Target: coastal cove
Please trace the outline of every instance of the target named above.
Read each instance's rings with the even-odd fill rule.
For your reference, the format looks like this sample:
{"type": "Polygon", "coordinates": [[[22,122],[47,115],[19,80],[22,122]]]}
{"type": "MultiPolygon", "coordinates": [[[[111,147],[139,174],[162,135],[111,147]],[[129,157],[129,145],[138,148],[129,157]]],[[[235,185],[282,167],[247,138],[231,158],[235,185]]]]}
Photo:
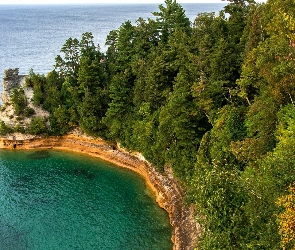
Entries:
{"type": "Polygon", "coordinates": [[[168,172],[162,173],[157,172],[154,167],[150,164],[138,153],[130,153],[116,146],[109,145],[104,141],[100,139],[96,139],[75,133],[57,137],[27,137],[16,135],[12,137],[10,136],[0,138],[0,148],[4,149],[27,150],[53,149],[70,151],[85,154],[96,157],[120,167],[126,168],[136,172],[145,179],[147,185],[152,189],[156,196],[156,199],[160,207],[164,208],[168,212],[170,219],[170,223],[173,229],[172,236],[173,250],[193,250],[200,232],[200,228],[196,223],[194,217],[195,209],[191,206],[187,207],[184,203],[184,192],[177,181],[168,172]]]}
{"type": "MultiPolygon", "coordinates": [[[[69,10],[71,14],[53,6],[53,15],[45,18],[48,9],[21,10],[13,15],[6,8],[2,27],[8,28],[2,35],[11,34],[3,47],[3,77],[0,113],[0,196],[3,213],[0,209],[0,249],[15,249],[1,246],[2,240],[9,238],[11,243],[23,236],[31,245],[30,229],[36,230],[34,218],[38,221],[44,217],[37,214],[23,218],[23,207],[35,207],[25,198],[32,194],[31,190],[43,185],[34,176],[56,178],[50,180],[49,186],[54,188],[64,180],[81,190],[94,191],[86,202],[75,200],[67,215],[74,211],[79,215],[90,207],[91,221],[97,227],[93,230],[83,227],[83,218],[76,223],[64,222],[73,233],[94,232],[90,238],[100,240],[96,228],[101,229],[104,237],[105,224],[93,214],[93,210],[110,212],[105,218],[116,217],[122,237],[115,233],[108,242],[115,242],[115,247],[83,247],[83,242],[88,244],[89,234],[79,242],[82,250],[137,249],[144,250],[245,249],[295,249],[295,81],[295,1],[268,0],[261,3],[250,0],[227,0],[224,7],[217,5],[208,13],[201,13],[199,7],[193,23],[177,0],[165,0],[151,18],[136,8],[125,8],[127,16],[122,24],[108,33],[105,49],[96,43],[104,35],[94,24],[112,23],[112,17],[120,16],[115,10],[102,15],[91,12],[92,5],[81,12],[81,8],[69,10]],[[94,172],[100,168],[99,163],[105,164],[107,173],[113,171],[114,175],[132,175],[133,180],[116,186],[115,180],[102,185],[100,173],[93,178],[74,170],[76,166],[91,170],[93,161],[94,172]],[[62,32],[67,38],[59,53],[52,51],[50,62],[55,56],[54,70],[50,70],[45,56],[51,44],[55,45],[62,32]],[[62,171],[46,173],[46,160],[54,162],[56,154],[58,164],[47,165],[59,168],[59,162],[69,162],[62,171]],[[112,191],[105,192],[109,204],[101,209],[100,190],[101,186],[117,190],[112,197],[112,191]],[[50,154],[40,161],[26,156],[40,152],[50,154]],[[116,194],[122,194],[123,210],[115,201],[116,194]],[[41,50],[35,50],[41,43],[33,38],[42,38],[44,42],[41,50]],[[17,17],[29,16],[31,23],[17,17]],[[80,157],[84,160],[80,165],[74,161],[80,157]],[[25,230],[22,223],[33,222],[25,230]],[[134,214],[133,220],[129,220],[129,210],[134,214]],[[87,206],[89,200],[94,201],[93,206],[87,206]],[[39,20],[49,24],[49,30],[39,20]],[[17,19],[23,25],[15,26],[17,19]],[[9,58],[14,58],[13,63],[9,63],[9,58]],[[33,13],[39,13],[32,20],[33,13]],[[119,211],[112,213],[109,208],[119,211]],[[136,15],[137,19],[128,18],[136,15]],[[71,22],[78,19],[82,22],[71,22]]],[[[37,208],[46,209],[46,204],[66,206],[61,197],[55,204],[55,194],[62,190],[71,190],[66,187],[55,192],[38,192],[37,208]]],[[[76,247],[60,247],[54,247],[21,247],[30,250],[72,249],[76,247]]],[[[50,231],[56,233],[54,226],[59,224],[58,218],[50,231]]],[[[61,220],[67,217],[58,215],[61,220]]]]}
{"type": "Polygon", "coordinates": [[[34,150],[14,150],[0,149],[0,197],[1,201],[0,212],[0,249],[7,250],[38,250],[67,249],[86,250],[135,249],[148,250],[153,249],[170,250],[174,247],[171,240],[172,232],[168,214],[165,210],[159,207],[151,190],[147,186],[143,178],[133,171],[116,167],[115,165],[84,154],[61,150],[38,149],[34,150]]]}

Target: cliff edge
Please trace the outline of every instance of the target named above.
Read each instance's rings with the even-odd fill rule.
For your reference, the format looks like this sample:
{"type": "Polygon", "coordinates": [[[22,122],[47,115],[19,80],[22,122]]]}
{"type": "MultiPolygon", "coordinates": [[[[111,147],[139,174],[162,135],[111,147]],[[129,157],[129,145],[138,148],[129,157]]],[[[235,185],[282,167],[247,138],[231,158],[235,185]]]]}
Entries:
{"type": "MultiPolygon", "coordinates": [[[[28,134],[16,132],[10,133],[0,136],[0,148],[5,149],[60,149],[83,153],[93,156],[112,163],[118,166],[130,169],[138,173],[145,179],[147,184],[155,193],[158,204],[168,212],[170,217],[170,223],[173,229],[172,237],[173,245],[173,250],[194,250],[200,233],[199,225],[195,222],[195,210],[193,205],[186,206],[184,200],[185,193],[181,186],[169,171],[162,173],[158,172],[150,163],[145,160],[143,156],[138,153],[131,153],[117,146],[110,146],[105,141],[85,136],[79,129],[70,134],[62,136],[48,137],[36,136],[28,134]]],[[[2,97],[3,105],[0,110],[0,129],[3,123],[12,127],[21,126],[28,126],[32,118],[38,116],[46,119],[50,115],[40,108],[33,105],[31,101],[33,94],[33,89],[25,86],[26,75],[19,75],[18,69],[9,69],[4,72],[2,97]],[[11,103],[11,97],[12,91],[17,88],[22,88],[24,91],[27,105],[33,109],[35,113],[32,117],[19,117],[14,114],[14,109],[11,103]]]]}
{"type": "Polygon", "coordinates": [[[1,98],[3,104],[0,109],[0,122],[4,122],[8,126],[14,127],[17,126],[27,128],[33,118],[40,117],[46,119],[49,117],[49,113],[39,107],[34,105],[32,101],[33,96],[34,92],[32,87],[26,86],[26,79],[29,75],[19,75],[19,71],[19,68],[9,69],[5,70],[2,82],[2,89],[1,98]],[[22,89],[24,94],[25,100],[22,106],[23,109],[28,108],[32,110],[32,113],[29,115],[17,115],[11,97],[14,89],[22,89]]]}
{"type": "Polygon", "coordinates": [[[12,90],[19,87],[24,87],[25,85],[25,80],[27,76],[25,75],[19,75],[19,69],[17,68],[13,68],[15,69],[8,69],[4,71],[4,73],[2,85],[2,92],[1,96],[3,104],[6,105],[10,103],[11,99],[10,97],[12,93],[12,90]]]}
{"type": "Polygon", "coordinates": [[[157,198],[156,199],[160,207],[164,208],[169,214],[171,224],[173,228],[172,238],[173,244],[173,250],[194,250],[200,233],[200,228],[195,219],[195,210],[193,206],[186,206],[184,202],[184,192],[177,181],[168,173],[160,173],[138,153],[130,153],[122,149],[108,145],[105,141],[75,134],[70,134],[58,137],[38,138],[23,139],[23,137],[5,138],[0,138],[0,148],[5,149],[52,149],[69,150],[75,152],[84,153],[112,163],[118,166],[130,169],[138,173],[145,179],[147,184],[154,192],[157,198]]]}

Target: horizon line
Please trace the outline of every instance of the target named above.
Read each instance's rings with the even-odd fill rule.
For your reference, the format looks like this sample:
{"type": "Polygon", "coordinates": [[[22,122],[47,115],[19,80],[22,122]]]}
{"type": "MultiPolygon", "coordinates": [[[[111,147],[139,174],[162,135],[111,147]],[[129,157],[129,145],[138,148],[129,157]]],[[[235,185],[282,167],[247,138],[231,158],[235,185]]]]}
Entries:
{"type": "MultiPolygon", "coordinates": [[[[144,4],[144,5],[149,4],[165,4],[165,2],[160,0],[156,2],[147,3],[139,2],[132,2],[134,1],[128,2],[119,2],[121,1],[115,2],[99,2],[95,3],[91,2],[80,2],[72,3],[62,2],[62,1],[59,3],[56,2],[52,3],[44,3],[40,2],[32,3],[33,2],[25,3],[6,3],[0,2],[0,5],[106,5],[123,4],[121,5],[135,4],[139,5],[144,4]]],[[[196,2],[189,2],[191,1],[185,2],[178,2],[176,3],[183,4],[225,4],[229,2],[226,0],[210,1],[210,2],[203,0],[204,1],[196,2]]]]}

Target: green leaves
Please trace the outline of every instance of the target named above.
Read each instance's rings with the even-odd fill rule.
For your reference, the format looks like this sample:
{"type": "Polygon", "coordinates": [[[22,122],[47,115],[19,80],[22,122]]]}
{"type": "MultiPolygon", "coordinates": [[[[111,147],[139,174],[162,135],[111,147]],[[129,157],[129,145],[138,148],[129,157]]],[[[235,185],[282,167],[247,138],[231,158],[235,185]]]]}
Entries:
{"type": "Polygon", "coordinates": [[[173,34],[174,31],[178,29],[182,30],[188,33],[191,31],[190,27],[190,23],[189,19],[185,16],[185,12],[181,6],[175,1],[177,0],[165,0],[165,2],[166,6],[162,5],[163,4],[159,5],[159,12],[153,12],[153,15],[156,16],[156,20],[160,29],[161,35],[161,42],[165,43],[168,41],[168,37],[173,34]]]}
{"type": "MultiPolygon", "coordinates": [[[[134,25],[128,20],[116,30],[110,32],[106,42],[109,47],[105,55],[94,45],[92,33],[84,33],[81,40],[68,39],[56,59],[56,69],[47,76],[46,81],[28,82],[35,90],[34,101],[43,105],[50,113],[51,134],[64,134],[76,126],[81,127],[87,134],[103,137],[117,142],[131,150],[139,151],[160,170],[170,168],[186,189],[189,199],[196,204],[200,223],[203,230],[198,249],[280,249],[280,240],[276,215],[281,212],[276,203],[278,197],[283,197],[287,189],[294,181],[295,120],[294,101],[295,96],[294,73],[295,38],[294,1],[269,0],[266,4],[256,4],[251,0],[231,0],[229,5],[217,15],[210,13],[199,14],[192,27],[182,7],[175,0],[166,0],[154,14],[156,20],[139,18],[134,25]]],[[[21,94],[16,93],[14,99],[21,102],[21,94]]]]}
{"type": "Polygon", "coordinates": [[[62,47],[61,52],[63,53],[62,56],[58,55],[55,60],[56,61],[55,68],[57,72],[59,72],[60,76],[64,77],[75,77],[76,76],[79,65],[80,48],[79,47],[79,40],[75,38],[69,38],[62,47]]]}
{"type": "Polygon", "coordinates": [[[0,135],[3,136],[7,135],[8,134],[13,132],[13,127],[12,129],[9,125],[5,124],[5,123],[4,121],[0,121],[0,135]]]}
{"type": "Polygon", "coordinates": [[[27,101],[23,88],[19,87],[21,88],[14,88],[11,95],[11,99],[14,109],[15,114],[18,116],[23,115],[24,113],[24,111],[27,106],[27,101]]]}
{"type": "Polygon", "coordinates": [[[80,58],[85,55],[90,56],[99,50],[99,47],[95,47],[93,40],[93,36],[91,32],[87,32],[82,34],[82,38],[80,42],[77,38],[71,38],[67,39],[65,43],[61,49],[62,54],[57,56],[55,59],[56,64],[55,65],[55,71],[58,72],[59,76],[64,78],[69,77],[76,79],[78,74],[78,72],[80,65],[80,58]]]}
{"type": "Polygon", "coordinates": [[[257,235],[255,239],[250,239],[251,245],[258,247],[259,246],[263,246],[267,249],[280,249],[280,238],[278,232],[277,215],[281,210],[276,203],[278,198],[284,195],[290,185],[294,184],[295,178],[295,171],[294,173],[295,160],[293,152],[295,143],[294,136],[294,128],[293,123],[294,111],[294,107],[290,105],[282,108],[278,115],[279,119],[276,133],[278,142],[273,151],[268,153],[265,157],[261,159],[255,164],[249,165],[245,172],[243,174],[243,179],[249,192],[249,201],[246,205],[246,210],[253,228],[252,233],[257,235]]]}
{"type": "Polygon", "coordinates": [[[46,123],[46,122],[43,118],[36,116],[38,117],[36,117],[32,119],[28,129],[28,131],[30,134],[39,135],[47,132],[46,123]]]}
{"type": "Polygon", "coordinates": [[[247,232],[247,218],[243,208],[247,200],[247,194],[241,181],[241,171],[244,167],[238,163],[231,151],[230,146],[231,142],[244,138],[245,132],[243,121],[243,109],[227,105],[220,109],[213,124],[213,128],[203,136],[197,155],[197,159],[192,180],[193,196],[198,209],[202,215],[200,220],[205,230],[201,242],[201,246],[205,249],[244,249],[247,232]]]}

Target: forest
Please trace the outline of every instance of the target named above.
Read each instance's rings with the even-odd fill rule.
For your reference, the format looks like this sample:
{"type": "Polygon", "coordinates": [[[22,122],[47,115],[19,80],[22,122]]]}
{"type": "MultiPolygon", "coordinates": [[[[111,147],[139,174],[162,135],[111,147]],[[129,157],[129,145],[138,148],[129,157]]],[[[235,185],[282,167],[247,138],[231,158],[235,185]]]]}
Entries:
{"type": "MultiPolygon", "coordinates": [[[[186,202],[195,204],[197,213],[196,217],[202,228],[202,235],[195,249],[295,249],[295,66],[295,0],[269,0],[265,3],[257,3],[253,0],[230,0],[220,13],[200,13],[191,24],[181,5],[174,0],[165,0],[152,19],[139,18],[133,25],[129,20],[109,33],[106,41],[107,51],[103,53],[95,43],[93,35],[86,31],[80,39],[70,37],[62,47],[60,53],[56,58],[54,70],[45,75],[35,74],[32,70],[25,84],[34,88],[33,103],[51,113],[48,121],[37,118],[33,119],[28,131],[35,134],[62,135],[78,127],[88,135],[119,143],[130,151],[138,151],[161,172],[170,167],[186,191],[186,202]]],[[[17,113],[30,115],[32,110],[23,108],[21,90],[12,97],[17,113]]],[[[14,130],[25,131],[27,128],[9,128],[1,122],[0,132],[14,130]]]]}

